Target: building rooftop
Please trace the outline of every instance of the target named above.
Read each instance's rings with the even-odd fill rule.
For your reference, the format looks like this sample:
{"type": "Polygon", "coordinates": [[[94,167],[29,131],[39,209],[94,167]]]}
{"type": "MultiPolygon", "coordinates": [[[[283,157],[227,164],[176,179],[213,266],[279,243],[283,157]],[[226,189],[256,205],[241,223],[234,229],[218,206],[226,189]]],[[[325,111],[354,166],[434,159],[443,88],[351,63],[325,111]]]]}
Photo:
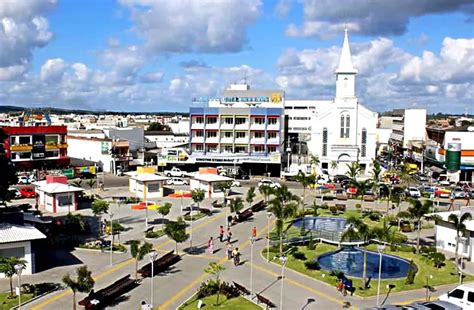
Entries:
{"type": "MultiPolygon", "coordinates": [[[[436,215],[440,216],[443,221],[448,222],[448,217],[452,214],[454,214],[458,216],[462,213],[463,214],[468,212],[472,214],[474,217],[474,207],[465,207],[467,208],[462,208],[461,211],[454,211],[440,212],[429,214],[427,215],[436,215]]],[[[466,225],[466,230],[470,231],[474,231],[474,220],[464,221],[465,227],[466,225]]]]}
{"type": "Polygon", "coordinates": [[[57,183],[48,183],[45,179],[44,181],[40,181],[32,183],[37,187],[37,189],[50,194],[57,193],[79,192],[81,192],[85,190],[85,189],[67,184],[57,183]]]}
{"type": "Polygon", "coordinates": [[[0,244],[7,243],[26,241],[40,239],[44,239],[47,237],[43,233],[36,228],[32,226],[27,225],[21,226],[23,225],[16,225],[8,223],[0,223],[0,244]]]}
{"type": "Polygon", "coordinates": [[[233,179],[229,177],[213,174],[209,174],[195,173],[190,176],[193,178],[200,181],[211,182],[230,181],[234,180],[233,179]]]}
{"type": "Polygon", "coordinates": [[[141,182],[158,181],[164,181],[169,179],[170,178],[166,177],[150,173],[129,173],[131,179],[133,179],[141,182]]]}

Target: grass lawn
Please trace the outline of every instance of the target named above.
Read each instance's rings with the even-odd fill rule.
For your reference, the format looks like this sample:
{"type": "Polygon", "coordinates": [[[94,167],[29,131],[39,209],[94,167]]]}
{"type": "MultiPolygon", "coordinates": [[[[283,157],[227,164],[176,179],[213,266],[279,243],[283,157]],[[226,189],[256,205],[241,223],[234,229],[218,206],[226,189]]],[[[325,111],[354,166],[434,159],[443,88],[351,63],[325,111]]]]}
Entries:
{"type": "MultiPolygon", "coordinates": [[[[399,279],[381,280],[381,294],[385,294],[388,290],[386,285],[394,283],[395,287],[391,292],[403,291],[423,288],[426,284],[426,279],[430,274],[434,277],[428,281],[430,285],[435,287],[442,284],[457,283],[459,279],[455,266],[452,262],[447,260],[445,266],[438,269],[434,267],[432,261],[420,255],[410,252],[392,251],[387,247],[385,253],[399,256],[408,260],[412,259],[418,268],[414,284],[410,285],[405,285],[405,278],[399,279]]],[[[318,270],[308,270],[304,264],[305,261],[295,259],[292,255],[288,255],[287,267],[316,279],[327,283],[332,286],[336,287],[336,278],[329,276],[328,271],[318,270]]],[[[317,244],[316,249],[311,251],[307,250],[306,246],[299,246],[298,251],[303,252],[306,257],[306,261],[315,259],[317,256],[330,251],[337,250],[336,246],[325,244],[317,244]]],[[[351,278],[356,289],[355,294],[361,296],[374,296],[377,292],[377,279],[373,277],[368,290],[361,290],[358,288],[362,286],[362,279],[355,278],[351,278]]],[[[474,280],[474,276],[466,276],[464,281],[470,281],[474,280]]],[[[368,249],[376,252],[376,245],[369,245],[368,249]]],[[[261,252],[266,258],[266,249],[261,252]]],[[[279,253],[270,253],[271,258],[279,253]]],[[[278,260],[273,261],[278,263],[278,260]]]]}
{"type": "MultiPolygon", "coordinates": [[[[9,309],[13,307],[18,305],[18,297],[15,295],[13,299],[7,298],[10,296],[10,292],[5,292],[7,293],[0,293],[0,309],[9,309]]],[[[22,293],[21,295],[21,299],[22,303],[33,298],[33,294],[26,294],[22,293]]]]}
{"type": "MultiPolygon", "coordinates": [[[[194,213],[192,216],[192,221],[196,221],[208,215],[204,214],[206,213],[199,212],[198,213],[194,213]]],[[[185,221],[191,221],[191,216],[189,215],[185,215],[184,218],[185,221]]]]}
{"type": "MultiPolygon", "coordinates": [[[[241,310],[241,309],[245,310],[262,309],[252,302],[241,296],[227,300],[225,296],[220,295],[219,300],[219,306],[215,306],[217,298],[217,294],[200,299],[203,301],[203,305],[202,309],[225,309],[232,310],[237,309],[241,310]]],[[[197,295],[195,295],[178,309],[197,309],[198,300],[197,295]]]]}

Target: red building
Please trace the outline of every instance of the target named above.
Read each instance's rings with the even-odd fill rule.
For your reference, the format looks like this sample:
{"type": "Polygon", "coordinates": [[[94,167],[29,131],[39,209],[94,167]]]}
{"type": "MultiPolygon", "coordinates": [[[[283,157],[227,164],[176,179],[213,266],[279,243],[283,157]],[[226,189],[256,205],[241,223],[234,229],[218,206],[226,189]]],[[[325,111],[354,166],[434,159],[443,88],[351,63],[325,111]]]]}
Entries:
{"type": "Polygon", "coordinates": [[[5,151],[7,156],[15,166],[21,169],[38,169],[42,168],[46,169],[59,168],[63,168],[69,166],[69,159],[67,155],[67,126],[3,126],[2,128],[7,136],[4,142],[5,151]]]}

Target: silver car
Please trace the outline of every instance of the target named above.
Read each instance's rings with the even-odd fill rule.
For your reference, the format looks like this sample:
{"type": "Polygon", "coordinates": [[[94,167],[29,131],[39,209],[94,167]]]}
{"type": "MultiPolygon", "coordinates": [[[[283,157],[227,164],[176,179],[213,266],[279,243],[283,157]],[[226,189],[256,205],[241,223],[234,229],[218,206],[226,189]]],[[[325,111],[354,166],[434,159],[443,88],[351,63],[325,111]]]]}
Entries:
{"type": "Polygon", "coordinates": [[[408,305],[386,305],[369,308],[365,309],[376,310],[463,310],[463,308],[446,301],[432,301],[428,302],[415,302],[408,305]]]}

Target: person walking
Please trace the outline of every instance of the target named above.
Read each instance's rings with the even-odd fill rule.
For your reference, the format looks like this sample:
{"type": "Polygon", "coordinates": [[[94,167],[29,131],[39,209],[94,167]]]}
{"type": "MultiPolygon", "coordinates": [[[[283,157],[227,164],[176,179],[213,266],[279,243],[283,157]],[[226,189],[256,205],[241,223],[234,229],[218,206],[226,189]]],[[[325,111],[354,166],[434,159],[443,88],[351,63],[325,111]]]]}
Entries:
{"type": "Polygon", "coordinates": [[[251,235],[253,239],[254,238],[255,239],[257,235],[257,230],[256,226],[254,226],[251,231],[251,235]]]}
{"type": "Polygon", "coordinates": [[[233,252],[233,248],[231,243],[229,242],[227,242],[227,250],[226,248],[227,258],[228,260],[232,259],[233,252]]]}
{"type": "Polygon", "coordinates": [[[232,235],[232,233],[229,227],[227,230],[227,242],[230,243],[231,241],[232,235]]]}
{"type": "Polygon", "coordinates": [[[208,250],[210,254],[213,254],[214,252],[214,243],[212,235],[208,241],[208,250]]]}
{"type": "Polygon", "coordinates": [[[233,220],[232,215],[229,215],[227,218],[227,227],[230,227],[232,224],[232,218],[233,220]]]}
{"type": "Polygon", "coordinates": [[[232,253],[232,256],[234,260],[234,266],[238,266],[240,263],[240,253],[238,249],[239,248],[235,248],[232,253]]]}
{"type": "Polygon", "coordinates": [[[223,242],[224,232],[224,228],[221,224],[220,226],[219,231],[219,238],[220,242],[223,242]]]}

